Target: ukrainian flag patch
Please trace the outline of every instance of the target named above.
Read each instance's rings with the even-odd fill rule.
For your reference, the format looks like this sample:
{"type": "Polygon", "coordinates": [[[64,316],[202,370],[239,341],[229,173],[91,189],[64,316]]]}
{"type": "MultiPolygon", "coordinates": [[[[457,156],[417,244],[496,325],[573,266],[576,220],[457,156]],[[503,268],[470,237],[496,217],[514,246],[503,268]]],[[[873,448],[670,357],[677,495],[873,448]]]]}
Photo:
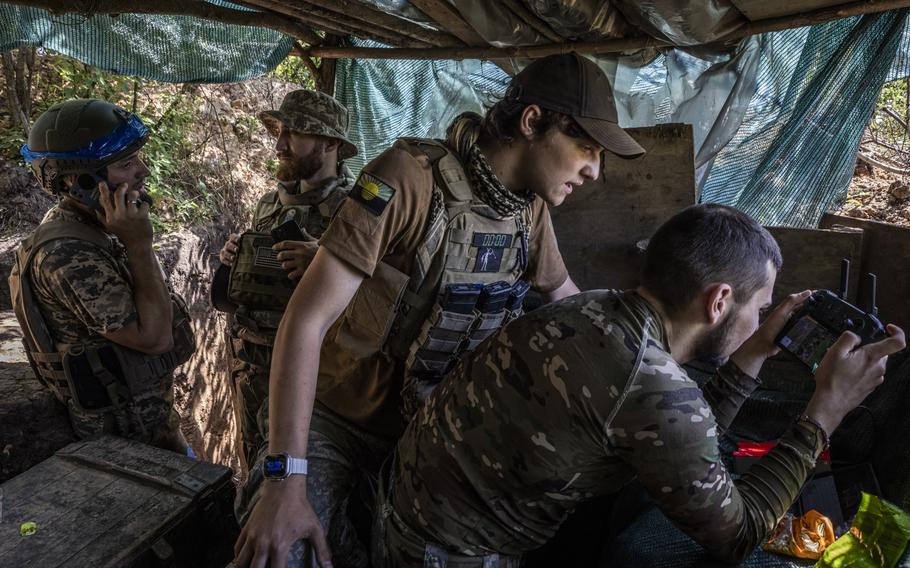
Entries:
{"type": "Polygon", "coordinates": [[[349,196],[377,216],[381,215],[387,205],[394,195],[396,190],[389,185],[370,173],[362,172],[357,181],[349,196]]]}

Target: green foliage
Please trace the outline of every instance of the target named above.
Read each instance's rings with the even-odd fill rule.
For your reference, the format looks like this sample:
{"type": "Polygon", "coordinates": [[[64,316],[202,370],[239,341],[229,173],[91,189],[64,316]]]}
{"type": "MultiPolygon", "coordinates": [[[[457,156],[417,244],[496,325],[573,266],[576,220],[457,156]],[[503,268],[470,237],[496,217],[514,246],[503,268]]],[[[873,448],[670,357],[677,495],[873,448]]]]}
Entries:
{"type": "Polygon", "coordinates": [[[869,126],[872,135],[878,140],[890,145],[898,145],[902,148],[907,142],[908,134],[904,126],[900,122],[907,124],[908,116],[908,90],[910,84],[906,78],[885,84],[880,93],[876,109],[869,126]],[[889,109],[891,113],[884,110],[889,109]]]}
{"type": "MultiPolygon", "coordinates": [[[[302,88],[315,89],[315,81],[307,68],[299,56],[288,56],[271,72],[267,75],[287,82],[299,84],[302,88]]],[[[318,66],[318,59],[312,57],[312,61],[318,66]]]]}
{"type": "MultiPolygon", "coordinates": [[[[139,93],[143,87],[143,80],[125,76],[108,73],[70,58],[46,52],[39,52],[42,56],[36,59],[35,82],[36,86],[32,94],[32,105],[30,118],[32,122],[49,107],[57,102],[72,98],[97,98],[107,100],[131,110],[134,91],[139,93]]],[[[19,149],[26,141],[23,129],[4,128],[0,134],[0,157],[15,160],[19,160],[19,149]]]]}
{"type": "Polygon", "coordinates": [[[193,225],[208,217],[215,203],[204,182],[196,179],[188,179],[187,172],[194,169],[191,163],[193,148],[188,136],[196,117],[196,96],[185,89],[162,99],[166,105],[163,114],[157,117],[140,112],[140,116],[149,127],[150,132],[149,139],[143,149],[143,157],[152,172],[146,183],[149,193],[157,202],[151,219],[157,228],[168,230],[181,226],[193,225]]]}
{"type": "MultiPolygon", "coordinates": [[[[151,172],[145,186],[156,203],[152,213],[152,221],[156,229],[166,231],[192,225],[213,217],[222,200],[216,198],[202,177],[206,172],[195,163],[194,148],[189,137],[197,119],[196,112],[199,100],[194,86],[179,87],[106,72],[67,57],[47,52],[39,52],[36,64],[30,121],[34,122],[41,113],[57,102],[72,98],[97,98],[107,100],[138,114],[150,130],[149,139],[142,151],[142,155],[151,172]]],[[[22,128],[0,128],[0,157],[22,163],[19,148],[27,141],[22,128]]],[[[243,125],[250,130],[258,124],[243,125]]]]}

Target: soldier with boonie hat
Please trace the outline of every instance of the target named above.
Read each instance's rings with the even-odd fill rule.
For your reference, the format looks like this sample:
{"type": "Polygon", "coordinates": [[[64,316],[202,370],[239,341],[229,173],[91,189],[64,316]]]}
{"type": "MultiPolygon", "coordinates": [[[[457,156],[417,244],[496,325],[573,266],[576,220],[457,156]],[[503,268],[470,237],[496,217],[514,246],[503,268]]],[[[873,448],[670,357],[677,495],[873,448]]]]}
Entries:
{"type": "Polygon", "coordinates": [[[278,109],[259,112],[258,117],[276,141],[278,187],[261,198],[256,206],[251,231],[230,235],[219,256],[222,263],[213,281],[212,300],[216,308],[231,314],[232,380],[243,465],[249,469],[267,438],[256,417],[267,400],[271,355],[275,332],[291,294],[315,254],[318,239],[349,191],[354,178],[342,161],[357,154],[357,147],[347,138],[348,110],[328,94],[310,90],[295,90],[286,95],[278,109]]]}

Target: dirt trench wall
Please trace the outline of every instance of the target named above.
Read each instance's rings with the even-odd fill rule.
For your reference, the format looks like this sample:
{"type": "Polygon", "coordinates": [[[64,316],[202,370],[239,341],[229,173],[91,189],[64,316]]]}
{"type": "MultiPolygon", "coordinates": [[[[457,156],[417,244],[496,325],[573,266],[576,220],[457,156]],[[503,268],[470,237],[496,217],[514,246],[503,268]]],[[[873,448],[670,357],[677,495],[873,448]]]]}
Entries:
{"type": "Polygon", "coordinates": [[[182,420],[182,428],[189,442],[198,455],[204,459],[231,467],[235,472],[240,470],[235,445],[236,431],[229,374],[230,356],[226,330],[226,316],[212,308],[209,300],[211,277],[219,263],[217,255],[229,230],[220,226],[213,225],[168,235],[157,242],[156,251],[172,287],[185,298],[188,304],[197,343],[196,352],[190,360],[178,369],[175,379],[175,401],[182,420]]]}

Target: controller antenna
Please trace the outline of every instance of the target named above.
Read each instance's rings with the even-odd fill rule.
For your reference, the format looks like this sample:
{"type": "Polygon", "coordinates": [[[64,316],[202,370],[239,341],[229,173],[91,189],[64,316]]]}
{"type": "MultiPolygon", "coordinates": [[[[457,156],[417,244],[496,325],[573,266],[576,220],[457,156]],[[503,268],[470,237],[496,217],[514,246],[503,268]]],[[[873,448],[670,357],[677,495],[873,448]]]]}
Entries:
{"type": "Polygon", "coordinates": [[[844,257],[841,261],[841,266],[840,295],[841,299],[847,301],[848,299],[849,276],[850,268],[850,260],[844,257]]]}
{"type": "Polygon", "coordinates": [[[878,312],[876,304],[876,288],[877,280],[876,275],[867,272],[865,279],[864,286],[863,286],[865,294],[865,304],[864,308],[873,316],[877,316],[878,312]]]}

